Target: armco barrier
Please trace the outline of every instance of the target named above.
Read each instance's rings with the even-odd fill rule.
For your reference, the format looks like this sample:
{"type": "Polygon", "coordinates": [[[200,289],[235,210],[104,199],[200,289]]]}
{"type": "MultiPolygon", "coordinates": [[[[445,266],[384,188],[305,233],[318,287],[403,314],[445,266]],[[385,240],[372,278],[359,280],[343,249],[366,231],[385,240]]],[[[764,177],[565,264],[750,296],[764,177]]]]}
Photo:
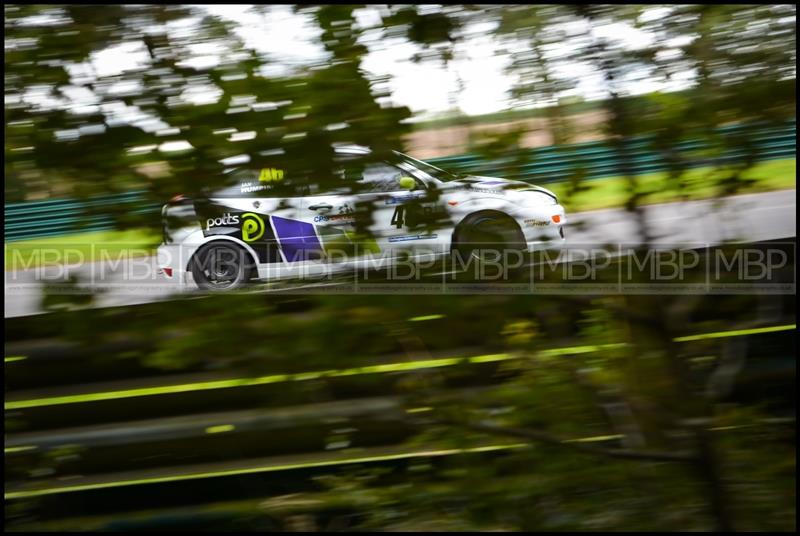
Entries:
{"type": "MultiPolygon", "coordinates": [[[[619,174],[621,161],[618,152],[605,141],[546,147],[524,151],[521,165],[510,158],[488,160],[478,155],[470,154],[429,159],[430,163],[443,168],[472,174],[498,176],[539,183],[558,182],[566,179],[580,171],[586,179],[600,178],[619,174]]],[[[783,125],[757,128],[751,126],[735,125],[719,128],[716,133],[719,137],[739,136],[746,132],[756,160],[762,160],[794,157],[796,153],[796,121],[789,121],[783,125]]],[[[653,137],[640,137],[625,141],[627,163],[631,172],[635,175],[665,171],[669,155],[660,153],[653,143],[653,137]]],[[[742,159],[748,155],[741,151],[728,151],[723,154],[713,154],[711,145],[700,140],[688,140],[677,144],[674,152],[684,160],[687,168],[733,163],[742,159]]]]}
{"type": "MultiPolygon", "coordinates": [[[[521,166],[509,158],[490,160],[474,154],[470,154],[429,159],[432,164],[458,172],[509,178],[543,184],[562,181],[579,171],[587,180],[619,174],[620,160],[618,152],[605,141],[585,143],[544,147],[524,151],[521,166]]],[[[161,205],[146,203],[142,192],[135,191],[127,193],[93,198],[89,200],[59,199],[5,204],[5,242],[34,238],[113,229],[113,219],[101,209],[106,206],[125,206],[130,213],[152,214],[156,219],[161,205]]],[[[796,121],[792,120],[776,126],[731,125],[718,129],[715,134],[722,138],[746,134],[756,159],[761,160],[796,157],[796,121]]],[[[667,160],[670,155],[662,154],[654,147],[652,136],[626,140],[626,163],[633,174],[644,174],[667,170],[667,160]]],[[[742,151],[728,151],[723,154],[714,154],[710,145],[702,140],[688,140],[676,145],[675,152],[684,160],[687,168],[733,163],[749,155],[742,151]]]]}
{"type": "Polygon", "coordinates": [[[128,213],[153,213],[155,224],[159,224],[155,218],[161,205],[143,202],[143,194],[139,190],[116,195],[100,196],[87,200],[61,199],[5,204],[4,237],[6,242],[27,239],[86,232],[110,230],[115,228],[114,222],[105,207],[125,208],[128,213]]]}

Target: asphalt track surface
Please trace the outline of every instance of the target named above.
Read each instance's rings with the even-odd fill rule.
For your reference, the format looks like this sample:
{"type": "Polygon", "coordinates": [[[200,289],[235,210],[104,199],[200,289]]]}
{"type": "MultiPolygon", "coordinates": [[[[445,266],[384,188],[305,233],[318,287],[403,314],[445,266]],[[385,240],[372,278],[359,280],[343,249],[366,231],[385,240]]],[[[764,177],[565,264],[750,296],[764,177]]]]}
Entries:
{"type": "MultiPolygon", "coordinates": [[[[642,216],[647,232],[646,240],[642,234],[639,219],[623,209],[610,209],[571,214],[567,211],[568,221],[566,230],[569,247],[591,248],[606,245],[626,247],[644,243],[679,249],[689,249],[731,242],[752,242],[792,238],[796,236],[796,189],[744,195],[717,200],[705,200],[643,206],[642,216]]],[[[151,256],[111,262],[99,262],[68,266],[50,266],[44,268],[5,272],[5,318],[38,314],[46,311],[43,302],[46,285],[62,283],[70,277],[75,277],[94,292],[93,306],[104,307],[131,305],[166,299],[181,291],[170,281],[158,274],[155,257],[151,256]]],[[[261,291],[282,292],[302,289],[307,292],[338,284],[334,281],[298,281],[257,287],[261,291]]]]}

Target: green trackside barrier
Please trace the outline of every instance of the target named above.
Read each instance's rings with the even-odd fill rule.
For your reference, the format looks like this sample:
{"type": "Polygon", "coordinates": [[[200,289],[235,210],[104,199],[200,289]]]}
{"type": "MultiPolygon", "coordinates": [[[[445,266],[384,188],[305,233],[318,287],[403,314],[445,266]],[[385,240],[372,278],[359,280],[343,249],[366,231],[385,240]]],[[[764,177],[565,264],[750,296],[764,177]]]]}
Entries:
{"type": "MultiPolygon", "coordinates": [[[[620,159],[616,150],[605,141],[584,143],[531,149],[524,153],[523,163],[515,178],[525,181],[534,180],[540,183],[556,182],[567,178],[579,168],[588,179],[620,174],[620,159]]],[[[722,138],[742,135],[746,132],[757,160],[763,160],[794,157],[796,153],[796,123],[793,119],[781,126],[757,127],[750,125],[731,125],[718,129],[716,134],[722,138]]],[[[667,167],[664,156],[655,145],[651,135],[625,141],[627,163],[634,174],[641,174],[665,171],[667,167]]],[[[688,140],[675,145],[674,152],[686,159],[689,168],[733,163],[748,155],[743,151],[732,151],[712,156],[714,147],[704,140],[688,140]]],[[[510,158],[487,160],[476,154],[461,155],[430,159],[430,163],[456,171],[488,175],[500,175],[514,163],[510,158]]]]}
{"type": "MultiPolygon", "coordinates": [[[[507,158],[489,160],[474,154],[469,154],[429,159],[430,163],[454,171],[489,176],[496,176],[544,184],[566,180],[579,170],[587,180],[620,174],[621,160],[617,151],[605,141],[599,141],[531,149],[523,152],[522,166],[507,158]]],[[[97,197],[85,200],[69,199],[58,199],[5,204],[5,242],[35,238],[114,229],[114,221],[104,206],[124,206],[130,213],[151,214],[157,219],[160,205],[145,202],[143,191],[133,191],[120,194],[97,197]]],[[[796,156],[796,120],[790,120],[781,125],[728,125],[715,130],[715,135],[721,138],[746,135],[757,160],[792,158],[796,156]]],[[[666,158],[655,145],[652,135],[625,140],[626,165],[635,175],[667,171],[666,158]]],[[[743,151],[728,151],[723,154],[714,154],[714,145],[705,140],[687,140],[677,144],[673,151],[685,159],[688,168],[735,163],[748,155],[743,151]]]]}
{"type": "Polygon", "coordinates": [[[103,206],[125,207],[129,213],[152,213],[155,218],[161,206],[143,202],[143,192],[130,192],[116,196],[105,196],[103,200],[94,199],[83,201],[62,199],[39,202],[5,204],[5,221],[4,238],[6,242],[36,238],[72,234],[78,232],[91,232],[115,229],[114,221],[107,210],[103,211],[103,206]]]}

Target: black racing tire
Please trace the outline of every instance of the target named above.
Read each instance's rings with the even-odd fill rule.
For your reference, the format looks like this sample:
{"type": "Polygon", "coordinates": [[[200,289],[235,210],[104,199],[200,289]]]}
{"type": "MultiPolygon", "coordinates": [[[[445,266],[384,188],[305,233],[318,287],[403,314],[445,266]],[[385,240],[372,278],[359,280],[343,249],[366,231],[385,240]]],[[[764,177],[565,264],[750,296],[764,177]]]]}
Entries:
{"type": "Polygon", "coordinates": [[[189,269],[194,279],[195,283],[200,289],[213,292],[234,290],[241,288],[251,280],[255,271],[255,265],[251,256],[244,248],[229,242],[218,240],[209,243],[201,247],[195,254],[190,262],[189,269]]]}
{"type": "Polygon", "coordinates": [[[527,245],[523,234],[517,223],[507,215],[497,212],[486,212],[476,214],[465,219],[457,228],[454,237],[452,252],[452,261],[455,266],[461,266],[465,267],[474,262],[479,264],[494,263],[501,259],[506,263],[512,259],[522,261],[527,245]]]}

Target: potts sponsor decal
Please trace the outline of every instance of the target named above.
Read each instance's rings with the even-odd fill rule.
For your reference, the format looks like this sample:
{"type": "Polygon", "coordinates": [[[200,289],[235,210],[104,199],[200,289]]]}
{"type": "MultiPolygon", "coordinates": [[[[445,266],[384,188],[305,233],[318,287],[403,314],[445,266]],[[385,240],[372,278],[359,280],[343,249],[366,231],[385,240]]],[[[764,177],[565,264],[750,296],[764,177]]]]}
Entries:
{"type": "Polygon", "coordinates": [[[242,214],[242,239],[246,242],[252,242],[258,240],[264,235],[266,227],[263,219],[258,215],[250,212],[242,214]]]}
{"type": "Polygon", "coordinates": [[[213,228],[213,227],[238,225],[240,220],[238,215],[231,215],[230,213],[226,213],[222,216],[217,218],[208,218],[206,222],[206,230],[213,228]]]}

